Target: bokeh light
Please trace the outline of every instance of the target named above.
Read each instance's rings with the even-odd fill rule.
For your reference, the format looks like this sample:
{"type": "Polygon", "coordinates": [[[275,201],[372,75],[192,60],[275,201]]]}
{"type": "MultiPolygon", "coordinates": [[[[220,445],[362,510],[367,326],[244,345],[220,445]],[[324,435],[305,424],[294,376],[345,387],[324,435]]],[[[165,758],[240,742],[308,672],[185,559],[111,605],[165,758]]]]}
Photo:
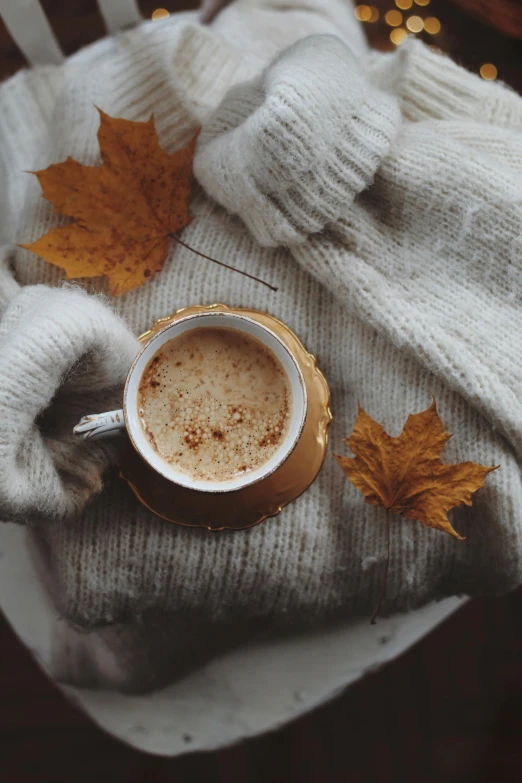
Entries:
{"type": "Polygon", "coordinates": [[[403,18],[402,13],[397,10],[391,10],[386,13],[385,18],[386,23],[390,26],[397,27],[402,24],[403,18]]]}
{"type": "Polygon", "coordinates": [[[441,28],[440,22],[437,18],[433,17],[427,17],[424,21],[424,27],[425,31],[431,35],[436,35],[440,32],[441,28]]]}
{"type": "Polygon", "coordinates": [[[354,12],[356,17],[359,21],[366,22],[370,21],[372,14],[372,10],[369,5],[359,5],[355,7],[354,12]]]}
{"type": "Polygon", "coordinates": [[[408,32],[403,28],[396,28],[390,32],[390,39],[392,43],[398,46],[408,37],[408,32]]]}
{"type": "Polygon", "coordinates": [[[418,16],[414,15],[409,17],[406,22],[406,26],[410,32],[414,33],[418,33],[422,31],[424,27],[424,22],[422,18],[418,16]]]}
{"type": "Polygon", "coordinates": [[[497,69],[495,65],[490,63],[484,63],[480,69],[480,74],[483,79],[488,80],[493,80],[497,78],[498,73],[497,69]]]}
{"type": "Polygon", "coordinates": [[[159,8],[155,10],[154,10],[151,16],[152,21],[157,21],[165,19],[169,17],[170,13],[167,9],[163,8],[159,8]]]}

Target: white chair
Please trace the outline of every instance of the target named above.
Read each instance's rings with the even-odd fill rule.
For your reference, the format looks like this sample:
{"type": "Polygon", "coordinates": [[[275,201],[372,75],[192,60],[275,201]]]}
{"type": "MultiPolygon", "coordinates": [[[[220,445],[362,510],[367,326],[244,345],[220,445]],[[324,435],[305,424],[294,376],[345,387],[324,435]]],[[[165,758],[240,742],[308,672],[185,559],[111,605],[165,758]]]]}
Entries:
{"type": "MultiPolygon", "coordinates": [[[[405,615],[396,615],[371,626],[367,620],[345,622],[324,631],[251,644],[218,657],[196,671],[151,696],[137,696],[60,686],[67,697],[82,708],[102,728],[138,749],[166,756],[174,756],[190,751],[215,749],[279,726],[330,699],[366,672],[398,656],[464,603],[464,599],[452,598],[405,615]]],[[[1,606],[10,624],[45,672],[50,672],[53,645],[60,636],[61,621],[38,579],[37,566],[31,556],[25,531],[21,526],[0,523],[0,586],[1,606]]],[[[0,0],[0,14],[11,34],[31,65],[59,64],[65,57],[37,0],[0,0]]],[[[110,35],[122,29],[141,22],[136,0],[97,0],[109,36],[79,51],[73,58],[86,62],[95,60],[113,44],[110,35]]]]}
{"type": "MultiPolygon", "coordinates": [[[[39,0],[0,0],[0,14],[12,37],[22,51],[30,65],[39,65],[58,64],[63,61],[64,55],[40,4],[39,0]]],[[[98,0],[99,11],[103,19],[106,30],[109,35],[140,22],[141,16],[136,0],[98,0]]]]}

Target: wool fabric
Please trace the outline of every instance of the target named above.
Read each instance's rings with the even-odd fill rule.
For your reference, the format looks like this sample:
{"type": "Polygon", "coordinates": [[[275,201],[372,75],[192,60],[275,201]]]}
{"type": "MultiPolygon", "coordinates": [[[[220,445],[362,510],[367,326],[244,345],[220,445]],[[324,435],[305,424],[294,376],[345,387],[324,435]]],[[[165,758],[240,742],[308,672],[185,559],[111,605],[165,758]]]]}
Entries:
{"type": "Polygon", "coordinates": [[[83,509],[90,497],[101,490],[103,474],[117,456],[117,444],[110,441],[99,441],[87,451],[73,434],[72,429],[89,405],[121,404],[121,388],[139,344],[120,319],[96,297],[89,296],[82,291],[26,285],[14,298],[3,314],[0,324],[0,406],[4,414],[0,421],[0,512],[4,518],[25,521],[71,518],[83,509]]]}
{"type": "Polygon", "coordinates": [[[298,625],[326,623],[333,617],[372,613],[381,587],[387,545],[382,510],[365,504],[329,453],[315,484],[276,518],[242,533],[215,535],[167,524],[142,507],[123,483],[111,474],[100,489],[106,467],[116,456],[111,446],[73,442],[69,428],[73,416],[112,408],[136,344],[133,337],[181,306],[219,301],[269,311],[290,325],[319,360],[332,391],[331,448],[341,454],[356,417],[358,402],[393,435],[398,435],[408,415],[428,408],[434,395],[445,428],[456,435],[444,450],[444,460],[499,465],[469,507],[457,507],[450,516],[464,543],[400,517],[393,520],[393,546],[384,612],[403,611],[449,595],[507,591],[522,582],[522,252],[522,100],[501,84],[487,84],[414,40],[388,56],[368,52],[349,6],[335,0],[238,0],[220,14],[209,30],[187,16],[153,28],[144,26],[115,38],[111,51],[84,65],[80,56],[62,66],[19,73],[0,88],[0,157],[6,184],[2,209],[4,250],[0,278],[2,352],[17,359],[0,380],[0,472],[2,483],[1,509],[4,520],[33,521],[46,542],[53,593],[63,617],[81,627],[147,627],[156,618],[170,629],[164,644],[190,651],[195,642],[211,656],[218,629],[298,625]],[[97,296],[109,291],[103,279],[84,283],[89,295],[62,289],[63,273],[13,243],[31,241],[61,222],[25,170],[42,168],[70,155],[90,166],[99,164],[96,105],[111,115],[144,121],[153,112],[163,148],[174,153],[202,123],[194,169],[201,186],[191,206],[196,218],[183,234],[185,243],[278,285],[277,293],[195,256],[183,247],[173,247],[161,272],[145,285],[104,305],[97,296]],[[4,426],[20,415],[20,428],[4,426]]]}

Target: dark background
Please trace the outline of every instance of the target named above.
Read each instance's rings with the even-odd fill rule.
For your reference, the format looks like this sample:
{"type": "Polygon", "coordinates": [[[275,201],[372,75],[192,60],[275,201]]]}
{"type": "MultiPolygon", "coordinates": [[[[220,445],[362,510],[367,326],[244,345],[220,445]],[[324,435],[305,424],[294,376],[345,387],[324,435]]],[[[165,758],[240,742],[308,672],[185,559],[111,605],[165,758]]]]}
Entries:
{"type": "MultiPolygon", "coordinates": [[[[151,757],[132,750],[102,733],[81,713],[69,704],[39,669],[5,622],[0,619],[0,780],[12,783],[168,783],[269,783],[381,783],[514,783],[522,775],[522,589],[506,597],[473,600],[395,662],[356,683],[332,703],[276,732],[216,753],[195,754],[172,760],[151,757]]],[[[424,39],[449,53],[458,62],[477,72],[483,63],[495,63],[500,78],[522,92],[522,44],[469,16],[449,0],[432,0],[427,8],[415,7],[404,15],[437,16],[443,25],[439,35],[424,39]]],[[[67,55],[104,35],[94,0],[44,0],[42,4],[67,55]]],[[[4,77],[24,66],[24,60],[0,22],[0,77],[4,77]]],[[[392,0],[373,0],[380,13],[379,21],[365,26],[374,46],[391,48],[384,12],[394,7],[392,0]]],[[[172,11],[196,5],[192,2],[145,2],[140,3],[145,17],[160,5],[172,11]]],[[[490,19],[496,27],[506,27],[502,12],[503,0],[480,1],[494,9],[490,19]]]]}

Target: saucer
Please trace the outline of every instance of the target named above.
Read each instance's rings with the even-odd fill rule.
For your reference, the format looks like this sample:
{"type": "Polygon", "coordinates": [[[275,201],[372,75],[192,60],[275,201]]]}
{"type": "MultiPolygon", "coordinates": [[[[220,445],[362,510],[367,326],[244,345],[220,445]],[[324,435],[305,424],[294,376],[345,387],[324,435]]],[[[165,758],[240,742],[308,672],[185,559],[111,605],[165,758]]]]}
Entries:
{"type": "Polygon", "coordinates": [[[158,320],[154,326],[139,338],[143,343],[167,325],[183,317],[204,312],[229,312],[247,316],[273,331],[293,354],[303,374],[308,396],[307,416],[302,434],[294,450],[277,471],[256,484],[228,493],[213,493],[200,492],[182,487],[161,476],[143,460],[130,444],[120,459],[120,475],[128,484],[140,502],[160,518],[184,526],[204,528],[212,531],[235,530],[252,527],[269,517],[278,515],[283,507],[297,498],[312,484],[321,467],[327,450],[328,430],[331,419],[329,387],[314,358],[288,326],[272,316],[260,311],[240,308],[231,308],[221,303],[208,306],[193,306],[182,309],[167,317],[158,320]]]}

